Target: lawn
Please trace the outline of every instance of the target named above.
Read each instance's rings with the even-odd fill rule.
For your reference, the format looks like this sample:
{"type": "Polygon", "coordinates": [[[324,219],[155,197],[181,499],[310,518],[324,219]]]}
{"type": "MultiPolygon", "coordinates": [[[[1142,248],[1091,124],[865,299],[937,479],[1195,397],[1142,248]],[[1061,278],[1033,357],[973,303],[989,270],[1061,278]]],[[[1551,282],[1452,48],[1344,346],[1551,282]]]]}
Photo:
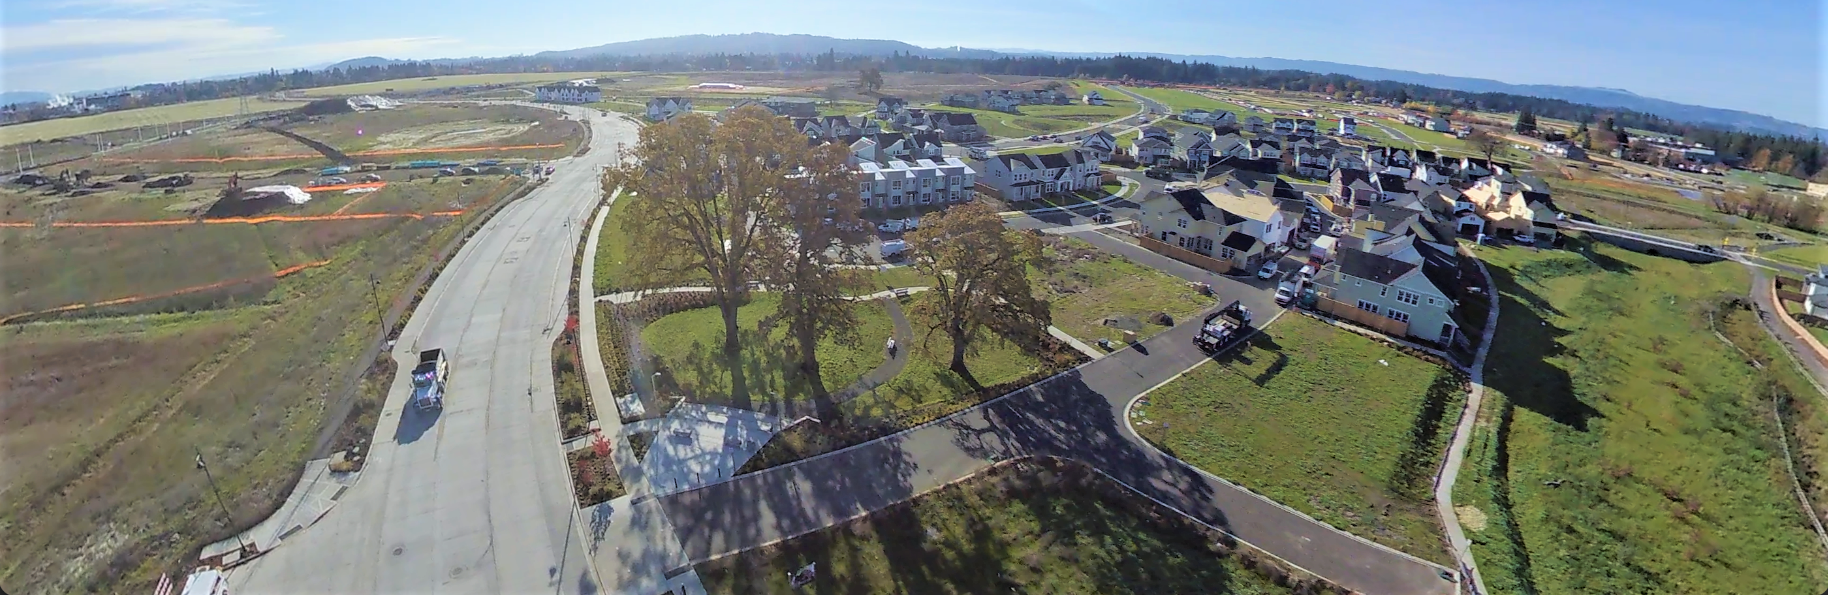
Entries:
{"type": "MultiPolygon", "coordinates": [[[[924,299],[925,293],[902,300],[915,336],[907,365],[901,373],[882,386],[840,406],[844,415],[851,418],[880,420],[894,418],[923,421],[956,411],[977,401],[961,399],[974,393],[965,379],[948,368],[951,346],[943,332],[936,330],[929,332],[933,322],[912,312],[914,300],[924,299]]],[[[980,385],[988,387],[1017,380],[1041,369],[1041,361],[1012,342],[988,330],[982,330],[965,357],[967,368],[980,385]]],[[[883,341],[868,345],[879,352],[883,341]]]]}
{"type": "Polygon", "coordinates": [[[1775,172],[1760,172],[1738,169],[1732,169],[1725,174],[1726,179],[1746,185],[1760,185],[1803,189],[1807,187],[1806,181],[1801,179],[1775,172]]]}
{"type": "Polygon", "coordinates": [[[1431,500],[1431,481],[1464,398],[1463,383],[1457,373],[1356,334],[1298,315],[1284,316],[1236,353],[1201,367],[1149,394],[1135,409],[1131,420],[1141,435],[1181,459],[1334,526],[1425,559],[1448,564],[1449,558],[1431,500]]]}
{"type": "Polygon", "coordinates": [[[623,227],[621,218],[633,199],[625,195],[609,206],[610,212],[604,222],[600,235],[594,275],[595,294],[601,295],[650,287],[665,287],[687,285],[702,285],[709,282],[709,274],[699,270],[682,273],[679,278],[671,281],[663,280],[638,283],[634,274],[630,271],[633,239],[623,227]]]}
{"type": "MultiPolygon", "coordinates": [[[[694,402],[732,404],[729,366],[722,359],[724,328],[718,307],[706,307],[670,314],[647,325],[640,333],[648,352],[658,358],[667,378],[694,402]]],[[[788,359],[784,322],[765,335],[758,329],[763,320],[775,314],[780,302],[779,294],[757,293],[737,311],[744,347],[742,362],[748,388],[755,401],[797,401],[811,398],[811,389],[788,370],[797,363],[788,359]]],[[[848,386],[885,361],[884,346],[894,329],[885,307],[878,301],[856,303],[858,322],[855,339],[847,344],[832,336],[821,342],[819,350],[820,372],[825,388],[833,393],[848,386]]]]}
{"type": "MultiPolygon", "coordinates": [[[[1766,593],[1820,593],[1828,583],[1828,570],[1793,498],[1769,409],[1770,389],[1738,352],[1712,336],[1708,313],[1719,300],[1746,292],[1746,269],[1734,263],[1695,265],[1633,253],[1575,237],[1564,252],[1501,247],[1480,249],[1502,297],[1499,331],[1488,364],[1486,402],[1455,495],[1487,584],[1497,593],[1744,592],[1749,584],[1766,593]]],[[[1807,430],[1820,436],[1820,423],[1807,430]]]]}
{"type": "MultiPolygon", "coordinates": [[[[242,113],[240,98],[225,98],[111,112],[85,116],[53,119],[0,127],[0,146],[96,133],[140,126],[170,124],[233,116],[242,113]]],[[[286,110],[302,106],[304,102],[274,102],[250,97],[247,108],[248,113],[262,113],[286,110]]]]}
{"type": "Polygon", "coordinates": [[[1760,252],[1759,255],[1771,260],[1792,264],[1812,269],[1828,263],[1828,245],[1815,245],[1789,247],[1760,252]]]}
{"type": "Polygon", "coordinates": [[[1034,135],[1057,133],[1082,128],[1091,123],[1027,115],[1012,114],[996,111],[954,107],[941,107],[936,104],[928,109],[929,113],[969,113],[974,115],[978,123],[985,128],[987,134],[994,137],[1013,138],[1023,138],[1034,135]]]}
{"type": "Polygon", "coordinates": [[[1107,318],[1117,318],[1142,338],[1156,334],[1213,305],[1213,298],[1202,295],[1185,281],[1100,250],[1080,240],[1048,236],[1049,265],[1030,273],[1037,295],[1050,302],[1054,325],[1083,342],[1092,343],[1101,338],[1121,341],[1123,328],[1102,324],[1107,318]],[[1155,324],[1154,313],[1166,313],[1170,318],[1170,325],[1155,324]]]}
{"type": "Polygon", "coordinates": [[[1405,124],[1399,121],[1391,120],[1382,120],[1377,122],[1400,132],[1421,145],[1424,149],[1433,148],[1440,150],[1456,151],[1463,154],[1472,154],[1476,153],[1465,141],[1444,133],[1426,130],[1405,124]]]}
{"type": "Polygon", "coordinates": [[[1249,569],[1262,564],[1243,560],[1252,554],[1211,550],[1207,535],[1174,514],[1124,492],[1113,483],[1072,466],[1060,470],[1023,461],[1005,466],[844,524],[700,565],[699,574],[710,593],[761,593],[874,594],[885,593],[962,594],[999,593],[1114,594],[1203,593],[1219,595],[1290,594],[1301,591],[1278,585],[1263,572],[1249,569]],[[817,579],[805,587],[792,587],[786,577],[808,564],[816,564],[817,579]]]}

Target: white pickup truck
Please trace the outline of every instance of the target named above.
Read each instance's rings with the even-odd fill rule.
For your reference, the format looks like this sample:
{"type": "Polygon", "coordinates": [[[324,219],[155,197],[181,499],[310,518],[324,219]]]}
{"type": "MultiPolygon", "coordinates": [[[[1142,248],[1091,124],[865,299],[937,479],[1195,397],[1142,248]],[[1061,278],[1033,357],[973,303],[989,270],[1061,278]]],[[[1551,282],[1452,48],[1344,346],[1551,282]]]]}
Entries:
{"type": "Polygon", "coordinates": [[[445,383],[448,376],[449,364],[441,349],[431,349],[420,352],[419,363],[412,371],[412,402],[421,410],[441,409],[443,404],[445,383]]]}

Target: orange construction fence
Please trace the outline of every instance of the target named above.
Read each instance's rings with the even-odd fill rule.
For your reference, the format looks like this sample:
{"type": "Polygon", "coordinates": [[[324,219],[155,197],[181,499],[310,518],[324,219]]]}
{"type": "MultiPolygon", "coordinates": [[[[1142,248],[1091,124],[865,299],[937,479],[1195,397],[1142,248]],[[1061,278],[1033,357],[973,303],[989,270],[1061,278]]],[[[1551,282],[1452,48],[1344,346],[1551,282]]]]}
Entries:
{"type": "MultiPolygon", "coordinates": [[[[155,294],[123,297],[99,302],[72,304],[39,311],[16,314],[0,318],[0,326],[25,317],[92,308],[126,304],[170,297],[183,294],[204,291],[262,280],[270,276],[261,276],[230,280],[178,289],[155,294]]],[[[271,274],[270,278],[279,279],[304,270],[329,264],[331,260],[325,260],[301,264],[280,269],[271,274]]]]}
{"type": "MultiPolygon", "coordinates": [[[[274,222],[312,222],[406,218],[421,220],[428,216],[455,216],[463,214],[463,209],[427,213],[369,213],[334,215],[292,216],[278,215],[255,217],[240,217],[213,219],[186,219],[135,221],[96,221],[52,222],[47,225],[56,228],[108,228],[176,226],[194,224],[256,224],[274,222]]],[[[0,228],[34,228],[43,225],[36,222],[0,222],[0,228]]]]}
{"type": "MultiPolygon", "coordinates": [[[[407,149],[363,151],[345,154],[354,157],[403,155],[437,153],[463,153],[493,151],[509,151],[560,148],[566,146],[561,143],[549,144],[504,146],[407,149]]],[[[142,163],[219,163],[253,161],[267,161],[320,158],[324,155],[317,153],[303,154],[210,158],[138,159],[120,158],[104,158],[103,162],[142,163]]]]}

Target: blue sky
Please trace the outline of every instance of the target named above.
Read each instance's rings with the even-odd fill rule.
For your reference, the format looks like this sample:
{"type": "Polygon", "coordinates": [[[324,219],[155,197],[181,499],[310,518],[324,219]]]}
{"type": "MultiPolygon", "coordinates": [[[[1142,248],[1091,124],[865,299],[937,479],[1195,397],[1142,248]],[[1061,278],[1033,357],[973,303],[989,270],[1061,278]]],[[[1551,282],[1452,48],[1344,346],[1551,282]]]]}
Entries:
{"type": "Polygon", "coordinates": [[[368,55],[402,58],[489,56],[574,48],[619,41],[696,33],[774,32],[901,40],[919,45],[1083,51],[1126,51],[1310,59],[1529,83],[1614,87],[1688,103],[1745,110],[1828,127],[1828,93],[1822,72],[1828,27],[1819,1],[1797,0],[1726,3],[1697,1],[1539,0],[1525,3],[1473,0],[1437,4],[1318,0],[1299,3],[1210,0],[999,2],[953,0],[877,3],[832,0],[627,2],[623,0],[555,5],[448,0],[282,2],[253,0],[38,0],[6,3],[0,30],[0,80],[6,90],[70,91],[319,64],[368,55]]]}

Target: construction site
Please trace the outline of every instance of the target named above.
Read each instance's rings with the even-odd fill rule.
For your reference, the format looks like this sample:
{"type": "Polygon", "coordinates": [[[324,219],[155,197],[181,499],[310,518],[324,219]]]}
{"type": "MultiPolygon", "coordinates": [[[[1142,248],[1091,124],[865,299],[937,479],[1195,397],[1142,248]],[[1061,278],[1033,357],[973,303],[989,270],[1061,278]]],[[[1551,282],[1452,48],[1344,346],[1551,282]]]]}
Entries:
{"type": "MultiPolygon", "coordinates": [[[[113,585],[146,583],[208,543],[247,528],[230,524],[265,517],[290,489],[302,461],[327,448],[340,427],[327,423],[370,365],[375,337],[395,330],[441,262],[486,215],[540,182],[552,160],[577,153],[586,141],[586,127],[553,111],[527,105],[406,104],[370,97],[325,99],[139,142],[133,133],[81,155],[7,176],[0,186],[0,291],[0,361],[9,389],[0,406],[0,466],[8,469],[6,509],[0,509],[0,574],[55,592],[113,592],[113,585]],[[215,479],[228,497],[219,510],[192,458],[197,450],[214,453],[215,479]]],[[[30,144],[38,148],[72,145],[50,141],[30,144]]],[[[39,162],[57,152],[33,150],[39,162]]]]}

